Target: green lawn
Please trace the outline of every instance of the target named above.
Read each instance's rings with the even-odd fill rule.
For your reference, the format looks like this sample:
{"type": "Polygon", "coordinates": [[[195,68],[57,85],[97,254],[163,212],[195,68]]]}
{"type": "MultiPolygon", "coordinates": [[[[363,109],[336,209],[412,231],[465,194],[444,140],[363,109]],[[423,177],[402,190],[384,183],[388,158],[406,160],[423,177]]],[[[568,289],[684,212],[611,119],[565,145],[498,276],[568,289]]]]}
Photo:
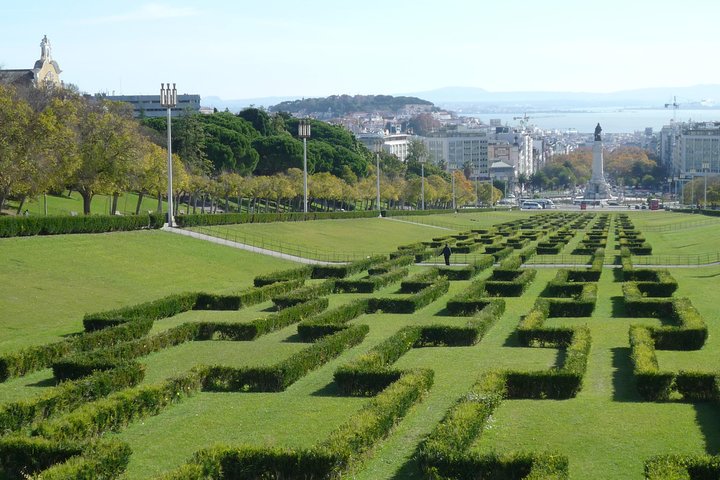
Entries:
{"type": "MultiPolygon", "coordinates": [[[[624,318],[621,284],[607,268],[598,285],[599,300],[592,318],[549,318],[548,326],[587,324],[592,334],[592,347],[582,392],[573,400],[509,400],[504,402],[473,448],[499,452],[546,450],[561,452],[570,459],[570,478],[641,479],[644,460],[662,453],[720,453],[719,409],[714,403],[642,402],[635,389],[628,340],[629,325],[636,323],[659,325],[660,320],[624,318]]],[[[81,329],[82,314],[156,298],[174,292],[192,290],[225,291],[249,286],[254,275],[293,266],[289,263],[158,231],[94,235],[75,235],[0,240],[2,289],[0,299],[4,331],[0,352],[8,352],[25,345],[43,343],[81,329]]],[[[201,393],[111,435],[131,444],[133,454],[124,479],[145,479],[181,465],[197,450],[218,443],[300,447],[319,442],[368,400],[341,396],[331,378],[336,367],[359,356],[406,325],[465,322],[462,318],[446,316],[445,302],[468,286],[469,281],[456,281],[446,295],[413,315],[365,314],[352,322],[370,325],[370,332],[364,342],[299,380],[283,393],[201,393]]],[[[478,345],[467,347],[436,347],[411,350],[395,364],[400,368],[426,367],[435,370],[435,383],[423,402],[414,407],[388,439],[378,444],[364,464],[347,477],[359,479],[419,479],[415,456],[417,445],[482,372],[495,368],[546,369],[559,363],[558,349],[520,347],[513,332],[557,270],[543,267],[522,298],[508,298],[505,314],[478,345]]],[[[227,230],[256,238],[286,239],[308,251],[341,252],[363,251],[390,252],[399,245],[518,218],[526,213],[491,213],[381,219],[340,220],[231,226],[227,230]]],[[[143,357],[147,372],[145,383],[159,382],[199,364],[264,365],[275,363],[308,346],[298,342],[294,325],[248,342],[212,341],[190,342],[143,357]]],[[[671,269],[680,286],[677,296],[688,296],[707,321],[711,333],[704,349],[692,352],[658,351],[660,368],[720,371],[720,317],[714,291],[720,267],[671,269]]],[[[696,241],[711,245],[704,237],[720,234],[720,227],[688,225],[700,216],[654,212],[631,212],[631,218],[656,248],[692,240],[694,229],[709,229],[696,241]],[[663,231],[665,225],[678,227],[663,231]]],[[[270,314],[270,301],[237,311],[192,311],[156,322],[153,333],[190,321],[205,320],[237,323],[270,314]]],[[[51,371],[46,370],[0,384],[0,402],[30,397],[50,386],[51,371]]],[[[331,307],[345,303],[359,295],[330,295],[331,307]]],[[[374,295],[393,295],[398,286],[392,284],[374,295]]],[[[607,252],[613,252],[612,227],[607,252]]],[[[570,246],[580,241],[580,231],[570,246]]],[[[413,266],[412,273],[427,267],[413,266]]]]}

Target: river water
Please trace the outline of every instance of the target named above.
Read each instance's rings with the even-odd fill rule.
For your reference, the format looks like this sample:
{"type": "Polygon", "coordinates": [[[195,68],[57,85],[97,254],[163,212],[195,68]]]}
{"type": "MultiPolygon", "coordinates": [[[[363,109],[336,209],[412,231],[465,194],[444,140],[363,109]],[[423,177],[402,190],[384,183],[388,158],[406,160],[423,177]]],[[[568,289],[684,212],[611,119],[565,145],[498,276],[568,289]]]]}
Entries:
{"type": "MultiPolygon", "coordinates": [[[[590,133],[594,131],[596,124],[600,123],[605,133],[632,133],[638,131],[644,131],[646,127],[652,127],[654,132],[658,132],[664,125],[670,124],[673,118],[673,109],[642,109],[620,108],[598,108],[573,111],[551,112],[539,112],[527,113],[528,123],[544,130],[575,131],[582,133],[590,133]]],[[[716,121],[720,122],[720,109],[707,109],[687,110],[679,109],[675,114],[676,121],[716,121]]],[[[485,123],[489,123],[491,119],[500,119],[503,125],[518,126],[520,121],[514,118],[525,116],[525,111],[515,113],[464,113],[460,115],[478,118],[485,123]]]]}

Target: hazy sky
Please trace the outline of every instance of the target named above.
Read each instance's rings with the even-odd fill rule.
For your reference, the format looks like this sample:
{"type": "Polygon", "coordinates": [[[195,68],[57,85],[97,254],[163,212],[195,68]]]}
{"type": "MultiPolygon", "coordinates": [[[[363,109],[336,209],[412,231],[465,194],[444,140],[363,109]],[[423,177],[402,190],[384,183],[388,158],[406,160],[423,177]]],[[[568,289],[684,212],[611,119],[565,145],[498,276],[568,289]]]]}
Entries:
{"type": "Polygon", "coordinates": [[[0,27],[0,68],[31,68],[40,54],[39,42],[44,34],[51,40],[53,57],[64,71],[60,77],[90,93],[155,94],[161,82],[177,82],[180,92],[234,99],[274,96],[322,96],[334,94],[393,94],[415,92],[447,86],[472,86],[494,91],[535,90],[605,92],[636,88],[720,83],[720,3],[716,0],[687,0],[683,2],[660,0],[516,0],[512,1],[450,0],[361,0],[236,0],[96,1],[2,0],[0,27]]]}

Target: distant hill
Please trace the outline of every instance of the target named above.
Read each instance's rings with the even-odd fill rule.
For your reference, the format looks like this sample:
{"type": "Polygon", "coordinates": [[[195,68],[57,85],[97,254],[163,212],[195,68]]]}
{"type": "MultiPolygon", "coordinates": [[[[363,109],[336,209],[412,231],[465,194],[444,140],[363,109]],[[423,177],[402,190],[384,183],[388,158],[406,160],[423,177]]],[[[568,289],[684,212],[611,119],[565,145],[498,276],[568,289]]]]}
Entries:
{"type": "Polygon", "coordinates": [[[394,112],[400,110],[408,105],[422,105],[433,106],[433,103],[416,97],[406,96],[374,95],[334,95],[329,97],[319,98],[311,98],[282,102],[269,108],[271,112],[308,113],[314,113],[319,112],[334,116],[342,116],[354,112],[378,112],[387,111],[394,112]]]}

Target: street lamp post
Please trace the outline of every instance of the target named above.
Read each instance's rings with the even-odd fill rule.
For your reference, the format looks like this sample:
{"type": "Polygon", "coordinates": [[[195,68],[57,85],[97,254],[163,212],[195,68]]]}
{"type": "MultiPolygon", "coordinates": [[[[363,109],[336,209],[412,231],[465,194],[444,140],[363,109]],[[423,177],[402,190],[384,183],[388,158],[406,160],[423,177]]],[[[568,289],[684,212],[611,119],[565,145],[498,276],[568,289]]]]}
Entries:
{"type": "Polygon", "coordinates": [[[425,189],[424,170],[424,161],[421,161],[421,209],[425,211],[425,189]]]}
{"type": "Polygon", "coordinates": [[[383,140],[381,139],[378,144],[378,147],[376,153],[376,199],[377,209],[379,214],[378,216],[382,218],[380,200],[381,202],[380,193],[380,151],[382,150],[383,140]]]}
{"type": "Polygon", "coordinates": [[[172,175],[172,156],[171,133],[171,109],[177,105],[177,92],[175,82],[170,89],[170,82],[165,89],[165,83],[161,83],[160,100],[160,105],[167,109],[167,141],[168,163],[168,194],[167,223],[168,227],[175,227],[174,217],[173,200],[172,175]]]}
{"type": "Polygon", "coordinates": [[[707,209],[707,178],[709,171],[710,167],[710,163],[706,161],[702,163],[704,182],[704,195],[703,208],[707,209]]]}
{"type": "Polygon", "coordinates": [[[690,169],[691,175],[691,207],[695,209],[694,187],[694,183],[695,173],[696,173],[695,169],[690,169]]]}
{"type": "Polygon", "coordinates": [[[311,127],[309,119],[301,119],[298,126],[298,136],[303,139],[304,152],[303,159],[303,212],[308,214],[308,198],[307,175],[307,140],[311,135],[311,127]]]}
{"type": "Polygon", "coordinates": [[[453,210],[456,210],[456,203],[455,182],[455,170],[451,170],[452,190],[452,206],[453,210]]]}

